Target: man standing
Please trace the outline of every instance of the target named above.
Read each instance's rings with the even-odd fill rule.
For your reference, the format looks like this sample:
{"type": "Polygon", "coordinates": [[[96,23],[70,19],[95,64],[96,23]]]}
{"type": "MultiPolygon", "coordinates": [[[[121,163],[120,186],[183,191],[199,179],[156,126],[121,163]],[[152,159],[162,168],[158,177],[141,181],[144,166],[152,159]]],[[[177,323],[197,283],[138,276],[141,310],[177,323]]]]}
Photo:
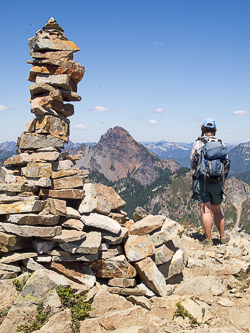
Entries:
{"type": "Polygon", "coordinates": [[[204,145],[208,142],[220,142],[224,146],[221,140],[219,140],[215,137],[216,131],[216,125],[214,119],[210,118],[206,118],[201,127],[201,136],[194,142],[190,156],[190,164],[192,169],[196,170],[196,171],[193,177],[193,195],[194,201],[198,203],[201,210],[203,227],[205,232],[205,240],[201,242],[204,245],[213,245],[211,234],[213,220],[212,219],[212,213],[214,218],[214,222],[219,232],[221,245],[229,242],[229,237],[225,236],[224,231],[224,217],[221,211],[221,207],[220,207],[223,197],[223,189],[224,183],[221,177],[208,179],[205,172],[205,177],[197,171],[200,167],[202,153],[204,145]]]}

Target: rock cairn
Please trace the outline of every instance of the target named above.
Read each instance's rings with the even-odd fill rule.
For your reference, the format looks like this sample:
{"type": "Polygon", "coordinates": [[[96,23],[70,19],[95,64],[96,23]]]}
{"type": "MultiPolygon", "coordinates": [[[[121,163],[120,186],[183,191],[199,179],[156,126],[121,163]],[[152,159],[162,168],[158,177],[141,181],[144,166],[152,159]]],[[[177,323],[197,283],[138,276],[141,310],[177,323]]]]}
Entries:
{"type": "Polygon", "coordinates": [[[68,117],[74,114],[73,105],[63,103],[67,101],[77,101],[81,99],[77,93],[77,83],[82,79],[85,69],[74,61],[73,53],[80,50],[72,41],[68,41],[55,19],[51,18],[42,29],[37,31],[35,36],[29,40],[30,54],[34,59],[27,62],[33,65],[28,79],[35,83],[30,86],[31,111],[36,117],[29,122],[17,142],[17,155],[8,158],[1,169],[3,181],[0,185],[0,250],[2,255],[1,264],[4,265],[12,263],[20,265],[12,271],[2,269],[2,278],[15,277],[22,271],[20,264],[31,270],[42,268],[54,270],[63,274],[87,290],[95,284],[96,278],[119,279],[110,282],[113,292],[146,295],[146,290],[139,291],[136,285],[142,281],[157,294],[163,296],[167,294],[166,279],[181,272],[184,266],[184,254],[179,245],[166,243],[174,239],[181,228],[179,224],[168,219],[164,216],[152,216],[138,209],[134,217],[140,221],[136,223],[130,220],[122,209],[126,204],[113,189],[100,184],[90,184],[88,178],[88,171],[74,168],[75,161],[82,156],[72,156],[61,152],[64,142],[68,142],[69,128],[68,117]],[[125,292],[123,287],[129,287],[133,289],[125,292]],[[178,266],[173,263],[180,262],[178,266]]]}
{"type": "MultiPolygon", "coordinates": [[[[7,159],[1,169],[3,182],[0,187],[0,279],[20,278],[29,271],[36,271],[54,283],[70,286],[82,293],[86,293],[97,284],[97,279],[104,279],[109,286],[110,293],[128,296],[166,296],[172,288],[167,285],[173,277],[180,278],[187,258],[178,234],[183,228],[177,223],[161,215],[153,216],[138,207],[134,216],[138,222],[134,223],[123,210],[126,203],[112,188],[99,184],[89,183],[87,170],[80,170],[73,166],[82,155],[72,156],[60,151],[68,141],[69,129],[68,117],[74,114],[73,105],[63,103],[69,101],[80,101],[77,91],[77,84],[84,75],[84,67],[74,61],[73,53],[80,50],[77,46],[66,38],[61,28],[52,17],[42,30],[37,31],[36,35],[28,41],[33,59],[27,62],[33,65],[28,79],[35,83],[30,86],[31,99],[31,111],[36,116],[26,126],[17,143],[16,155],[7,159]]],[[[0,332],[14,332],[17,325],[23,320],[22,311],[18,312],[21,318],[15,318],[15,305],[0,328],[0,332]]]]}

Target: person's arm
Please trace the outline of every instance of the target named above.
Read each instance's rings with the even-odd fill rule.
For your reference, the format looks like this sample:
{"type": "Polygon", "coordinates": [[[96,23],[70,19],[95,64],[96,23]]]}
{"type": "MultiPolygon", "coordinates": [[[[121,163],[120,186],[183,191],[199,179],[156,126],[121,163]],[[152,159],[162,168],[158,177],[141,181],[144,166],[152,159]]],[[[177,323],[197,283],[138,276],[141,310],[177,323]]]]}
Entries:
{"type": "Polygon", "coordinates": [[[199,141],[195,141],[192,148],[190,156],[190,163],[191,169],[196,169],[197,164],[200,156],[202,147],[203,145],[202,141],[198,140],[199,141]]]}
{"type": "Polygon", "coordinates": [[[196,141],[193,145],[190,156],[190,163],[191,169],[195,169],[197,165],[197,156],[196,141]]]}

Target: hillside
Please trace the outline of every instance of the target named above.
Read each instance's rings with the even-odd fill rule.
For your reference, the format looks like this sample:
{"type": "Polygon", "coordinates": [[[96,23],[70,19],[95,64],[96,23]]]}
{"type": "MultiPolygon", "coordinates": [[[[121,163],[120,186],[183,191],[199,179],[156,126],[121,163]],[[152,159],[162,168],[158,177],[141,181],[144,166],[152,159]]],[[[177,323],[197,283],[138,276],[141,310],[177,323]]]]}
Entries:
{"type": "Polygon", "coordinates": [[[235,178],[240,179],[249,185],[250,185],[250,171],[242,173],[240,173],[235,175],[234,174],[235,178]]]}
{"type": "Polygon", "coordinates": [[[240,144],[236,147],[229,151],[229,158],[231,161],[231,169],[230,173],[233,174],[244,173],[250,171],[250,140],[249,142],[240,144]]]}
{"type": "MultiPolygon", "coordinates": [[[[127,203],[124,209],[130,218],[133,218],[133,212],[137,206],[141,206],[148,212],[152,214],[162,214],[181,223],[192,224],[196,227],[201,226],[201,216],[199,207],[191,198],[191,172],[186,168],[180,168],[173,174],[166,170],[150,185],[144,186],[130,176],[115,182],[111,182],[102,174],[97,171],[91,171],[89,177],[92,182],[101,183],[114,188],[127,203]]],[[[250,234],[250,186],[244,182],[233,177],[225,181],[225,196],[222,204],[222,208],[225,218],[225,225],[226,229],[235,227],[246,230],[250,234]]]]}
{"type": "Polygon", "coordinates": [[[77,149],[67,149],[63,151],[75,155],[82,154],[82,158],[76,163],[76,167],[81,169],[86,168],[90,170],[95,170],[103,174],[108,180],[113,182],[125,178],[130,177],[144,185],[152,184],[160,175],[161,170],[169,169],[173,173],[181,167],[179,164],[170,159],[160,159],[155,154],[151,153],[141,144],[134,140],[130,134],[124,129],[120,127],[114,127],[116,128],[111,128],[103,135],[98,143],[93,147],[83,144],[77,149]]]}

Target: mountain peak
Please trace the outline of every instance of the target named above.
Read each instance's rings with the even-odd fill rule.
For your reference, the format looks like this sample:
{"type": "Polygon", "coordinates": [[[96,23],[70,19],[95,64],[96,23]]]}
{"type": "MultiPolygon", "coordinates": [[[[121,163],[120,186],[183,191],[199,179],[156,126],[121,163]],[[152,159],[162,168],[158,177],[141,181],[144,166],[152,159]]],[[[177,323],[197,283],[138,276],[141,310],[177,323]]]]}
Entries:
{"type": "Polygon", "coordinates": [[[117,181],[118,179],[125,178],[130,174],[134,178],[139,181],[144,185],[150,184],[160,175],[156,168],[164,169],[168,168],[175,172],[181,166],[172,160],[160,160],[156,155],[151,153],[141,144],[134,140],[132,136],[122,127],[117,126],[109,129],[106,133],[102,135],[100,141],[94,147],[90,147],[81,151],[83,158],[77,162],[77,167],[83,167],[97,170],[105,175],[105,177],[112,181],[117,181]]]}

